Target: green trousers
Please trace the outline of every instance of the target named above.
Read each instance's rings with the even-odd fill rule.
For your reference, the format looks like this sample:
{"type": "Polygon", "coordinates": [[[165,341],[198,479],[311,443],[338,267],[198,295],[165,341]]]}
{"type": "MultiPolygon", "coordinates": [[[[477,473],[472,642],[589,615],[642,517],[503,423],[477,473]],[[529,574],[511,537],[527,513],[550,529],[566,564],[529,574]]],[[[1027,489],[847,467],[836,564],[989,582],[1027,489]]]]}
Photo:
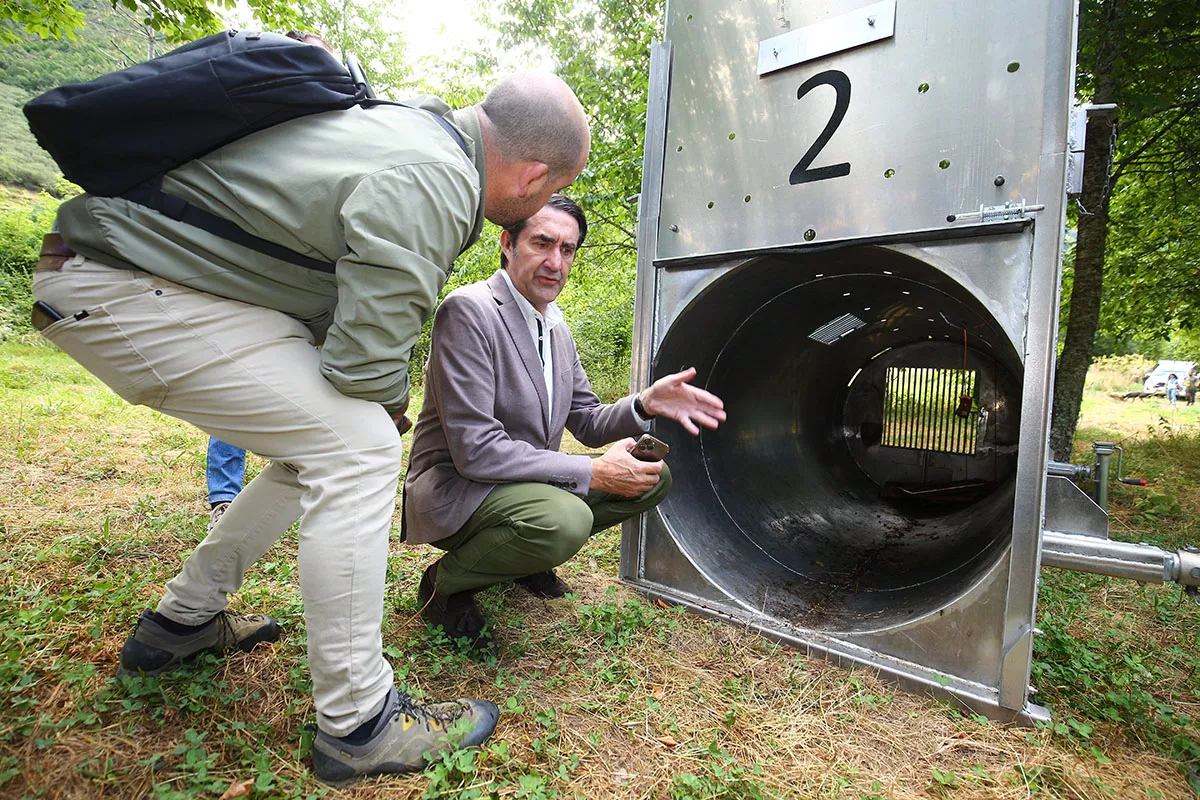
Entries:
{"type": "Polygon", "coordinates": [[[669,492],[672,479],[665,463],[658,484],[641,496],[629,498],[593,490],[584,498],[544,483],[516,483],[498,485],[456,534],[431,544],[446,551],[439,563],[436,575],[436,589],[439,594],[450,594],[477,589],[552,569],[565,562],[578,551],[592,534],[617,524],[657,505],[669,492]]]}

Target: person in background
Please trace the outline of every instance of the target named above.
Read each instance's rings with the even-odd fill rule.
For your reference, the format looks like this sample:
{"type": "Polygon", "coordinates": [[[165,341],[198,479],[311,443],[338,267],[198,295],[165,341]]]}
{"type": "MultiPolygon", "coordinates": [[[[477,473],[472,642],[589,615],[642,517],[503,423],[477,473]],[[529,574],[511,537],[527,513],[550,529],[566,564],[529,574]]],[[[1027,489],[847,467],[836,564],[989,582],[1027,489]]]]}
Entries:
{"type": "Polygon", "coordinates": [[[206,461],[206,479],[210,512],[209,530],[213,528],[231,503],[241,491],[245,474],[246,451],[214,437],[209,437],[206,461]]]}
{"type": "Polygon", "coordinates": [[[1193,367],[1189,373],[1186,380],[1186,388],[1187,392],[1186,401],[1186,405],[1190,406],[1194,405],[1197,392],[1200,388],[1200,372],[1197,368],[1193,367]]]}
{"type": "Polygon", "coordinates": [[[1179,388],[1179,379],[1175,373],[1170,373],[1166,382],[1166,392],[1169,403],[1174,407],[1177,403],[1177,399],[1179,388]]]}

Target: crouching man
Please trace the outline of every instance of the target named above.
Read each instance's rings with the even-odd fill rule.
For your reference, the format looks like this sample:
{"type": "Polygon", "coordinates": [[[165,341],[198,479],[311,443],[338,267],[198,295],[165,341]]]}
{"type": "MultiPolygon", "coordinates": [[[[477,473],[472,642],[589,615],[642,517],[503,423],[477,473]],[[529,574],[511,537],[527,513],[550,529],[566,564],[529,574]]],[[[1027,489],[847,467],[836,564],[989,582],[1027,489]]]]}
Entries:
{"type": "Polygon", "coordinates": [[[277,259],[121,198],[80,196],[59,208],[62,240],[40,260],[32,289],[41,306],[44,334],[127,400],[169,414],[271,462],[234,500],[168,585],[156,609],[143,611],[121,654],[122,674],[159,675],[206,650],[245,650],[279,637],[279,625],[268,616],[236,614],[227,605],[249,568],[299,519],[298,569],[318,730],[313,747],[313,767],[320,780],[339,787],[365,776],[424,769],[427,756],[485,741],[497,723],[496,705],[479,699],[420,704],[394,686],[393,671],[383,655],[382,628],[389,535],[402,460],[400,426],[408,403],[407,356],[455,258],[477,240],[485,218],[506,225],[538,212],[554,191],[570,184],[584,167],[590,141],[586,115],[568,86],[554,75],[526,73],[503,79],[478,106],[452,111],[438,99],[314,114],[252,134],[168,173],[164,186],[208,212],[229,217],[251,234],[337,263],[333,275],[277,259]]]}
{"type": "Polygon", "coordinates": [[[564,286],[588,227],[581,209],[567,197],[555,194],[532,218],[506,226],[501,235],[501,268],[488,280],[457,289],[444,300],[436,315],[426,376],[424,405],[417,423],[406,485],[405,522],[410,543],[430,543],[446,553],[424,571],[417,598],[425,620],[455,638],[466,638],[481,654],[495,650],[472,592],[497,583],[515,581],[539,597],[560,597],[570,589],[552,570],[575,554],[592,534],[657,505],[667,494],[672,479],[665,462],[636,460],[630,453],[635,437],[648,430],[656,415],[674,419],[695,436],[699,425],[714,429],[726,417],[721,399],[690,384],[695,369],[661,378],[646,390],[612,404],[601,404],[592,390],[555,300],[564,286]],[[565,428],[590,448],[617,441],[600,457],[558,452],[565,428]]]}

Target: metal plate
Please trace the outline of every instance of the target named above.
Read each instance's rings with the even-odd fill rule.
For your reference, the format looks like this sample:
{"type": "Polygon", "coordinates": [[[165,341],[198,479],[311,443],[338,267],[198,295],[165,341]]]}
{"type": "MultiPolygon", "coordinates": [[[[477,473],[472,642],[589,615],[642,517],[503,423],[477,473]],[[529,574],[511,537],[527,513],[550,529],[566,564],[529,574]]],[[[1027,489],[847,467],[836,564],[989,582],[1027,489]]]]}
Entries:
{"type": "MultiPolygon", "coordinates": [[[[700,611],[740,622],[795,645],[952,695],[997,717],[1045,718],[1028,700],[1058,282],[1063,227],[1066,125],[1074,69],[1073,0],[1016,0],[1000,9],[943,0],[896,2],[896,36],[758,77],[757,43],[772,36],[862,10],[864,0],[783,0],[769,5],[738,0],[669,0],[667,41],[653,50],[639,238],[634,387],[672,370],[695,365],[699,382],[725,395],[731,421],[700,439],[670,435],[676,488],[657,511],[624,525],[621,579],[700,611]],[[856,435],[870,448],[867,416],[849,414],[848,387],[868,387],[866,363],[931,340],[958,343],[966,330],[969,349],[991,355],[1009,376],[1006,393],[1020,413],[985,455],[996,465],[995,492],[969,507],[932,509],[910,529],[887,504],[846,443],[856,435]],[[1032,223],[966,227],[946,224],[945,215],[1023,201],[1046,206],[1032,223]],[[838,315],[853,313],[866,324],[828,346],[806,336],[838,315]],[[801,170],[850,165],[791,183],[799,161],[801,170]],[[851,87],[843,116],[833,120],[838,88],[851,87]]],[[[960,468],[961,454],[922,455],[922,472],[960,468]]]]}
{"type": "Polygon", "coordinates": [[[898,3],[893,38],[758,76],[758,43],[781,34],[860,12],[865,5],[859,1],[749,3],[712,0],[671,0],[665,35],[674,48],[656,256],[659,261],[846,240],[954,230],[946,216],[1011,202],[1042,202],[1038,195],[1048,48],[1063,48],[1048,35],[1056,4],[1027,0],[996,4],[938,0],[898,3]]]}
{"type": "Polygon", "coordinates": [[[864,7],[853,12],[822,21],[763,41],[759,48],[758,74],[762,75],[873,42],[889,38],[894,34],[896,0],[885,0],[864,7]]]}
{"type": "Polygon", "coordinates": [[[1046,486],[1045,528],[1052,531],[1078,534],[1107,539],[1109,534],[1108,527],[1108,515],[1094,500],[1068,478],[1060,476],[1048,476],[1046,486]]]}

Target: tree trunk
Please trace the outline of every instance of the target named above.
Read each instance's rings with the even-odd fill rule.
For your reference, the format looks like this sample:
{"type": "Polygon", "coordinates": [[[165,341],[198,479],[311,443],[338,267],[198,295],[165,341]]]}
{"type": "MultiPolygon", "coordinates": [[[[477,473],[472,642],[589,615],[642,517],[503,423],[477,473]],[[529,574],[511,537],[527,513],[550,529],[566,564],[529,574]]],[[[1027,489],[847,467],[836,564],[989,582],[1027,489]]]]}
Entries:
{"type": "MultiPolygon", "coordinates": [[[[1069,302],[1068,320],[1063,349],[1057,363],[1050,435],[1050,446],[1055,460],[1069,461],[1087,372],[1092,360],[1094,339],[1099,326],[1110,200],[1113,188],[1110,182],[1117,117],[1115,112],[1098,112],[1089,116],[1085,142],[1085,163],[1078,221],[1073,284],[1069,302]]],[[[1116,69],[1120,54],[1121,24],[1126,0],[1105,0],[1098,21],[1101,27],[1093,75],[1095,88],[1092,104],[1111,103],[1116,87],[1116,69]]]]}

